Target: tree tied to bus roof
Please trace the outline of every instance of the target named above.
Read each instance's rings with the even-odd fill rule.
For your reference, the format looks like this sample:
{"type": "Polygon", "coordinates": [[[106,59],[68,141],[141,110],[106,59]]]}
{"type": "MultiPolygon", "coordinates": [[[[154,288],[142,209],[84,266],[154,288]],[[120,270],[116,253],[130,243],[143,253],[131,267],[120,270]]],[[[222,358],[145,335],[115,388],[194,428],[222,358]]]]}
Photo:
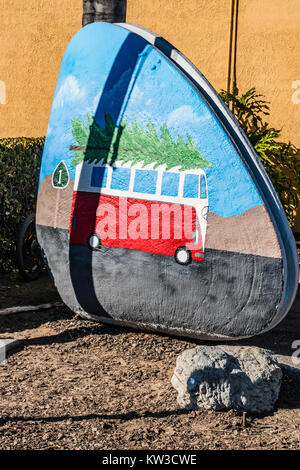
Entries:
{"type": "Polygon", "coordinates": [[[201,154],[190,136],[188,134],[186,141],[178,134],[176,142],[172,137],[165,122],[161,127],[159,136],[152,122],[149,120],[147,124],[147,129],[146,133],[135,119],[131,128],[124,118],[118,128],[109,114],[105,114],[105,126],[103,129],[95,120],[90,113],[88,116],[88,127],[85,126],[83,122],[78,119],[74,119],[72,123],[72,130],[73,136],[78,145],[70,148],[77,151],[72,162],[73,167],[83,161],[99,163],[100,161],[111,165],[117,160],[123,163],[129,162],[133,165],[142,161],[144,166],[155,162],[154,169],[161,165],[166,164],[166,170],[178,166],[182,171],[192,169],[203,167],[212,167],[211,163],[204,157],[201,154]]]}

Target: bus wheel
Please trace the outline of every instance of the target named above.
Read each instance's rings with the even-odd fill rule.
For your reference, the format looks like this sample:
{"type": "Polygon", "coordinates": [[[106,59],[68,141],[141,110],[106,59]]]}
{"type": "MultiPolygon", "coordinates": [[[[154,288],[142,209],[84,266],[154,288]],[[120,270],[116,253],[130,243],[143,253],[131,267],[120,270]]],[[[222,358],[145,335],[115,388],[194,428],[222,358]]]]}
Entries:
{"type": "Polygon", "coordinates": [[[176,248],[175,254],[174,256],[177,263],[181,265],[188,265],[192,260],[192,256],[190,250],[184,246],[183,246],[176,248]]]}
{"type": "Polygon", "coordinates": [[[100,238],[97,233],[93,233],[89,235],[87,243],[89,248],[90,249],[94,251],[99,251],[101,247],[101,242],[100,238]]]}

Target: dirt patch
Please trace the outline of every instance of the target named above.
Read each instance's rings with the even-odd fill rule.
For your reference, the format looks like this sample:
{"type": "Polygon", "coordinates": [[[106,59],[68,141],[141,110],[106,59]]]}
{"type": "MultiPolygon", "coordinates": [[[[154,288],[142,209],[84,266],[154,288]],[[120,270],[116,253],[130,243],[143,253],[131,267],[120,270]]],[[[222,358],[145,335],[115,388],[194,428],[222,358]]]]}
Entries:
{"type": "MultiPolygon", "coordinates": [[[[90,322],[75,316],[67,308],[63,307],[45,311],[14,315],[1,319],[1,336],[11,336],[20,339],[20,343],[10,355],[6,363],[0,365],[0,449],[271,449],[300,449],[300,375],[297,369],[284,368],[284,378],[277,408],[273,414],[262,417],[248,416],[246,428],[241,425],[242,419],[236,412],[213,412],[208,411],[186,412],[179,409],[176,400],[176,393],[170,383],[177,355],[185,349],[205,342],[144,333],[90,322]]],[[[288,317],[276,328],[267,334],[238,343],[258,345],[275,351],[283,362],[291,365],[292,344],[294,340],[300,340],[300,299],[299,295],[288,317]]],[[[5,297],[6,306],[15,304],[22,294],[17,291],[26,288],[29,296],[36,292],[36,303],[48,301],[47,292],[56,300],[56,294],[46,277],[36,283],[12,285],[13,298],[5,297]]]]}
{"type": "Polygon", "coordinates": [[[20,275],[16,273],[4,275],[0,273],[0,309],[16,306],[29,305],[38,305],[46,303],[52,303],[60,301],[60,298],[54,285],[50,282],[49,277],[46,272],[46,270],[44,270],[40,277],[35,282],[24,282],[20,275]]]}

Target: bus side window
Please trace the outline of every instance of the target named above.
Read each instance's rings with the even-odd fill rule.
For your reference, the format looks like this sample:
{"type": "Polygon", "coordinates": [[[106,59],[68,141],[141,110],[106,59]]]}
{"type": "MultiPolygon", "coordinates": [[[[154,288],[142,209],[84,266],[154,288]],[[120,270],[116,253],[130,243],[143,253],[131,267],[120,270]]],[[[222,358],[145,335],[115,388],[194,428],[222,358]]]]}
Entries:
{"type": "Polygon", "coordinates": [[[206,181],[205,176],[202,175],[200,181],[200,198],[204,198],[203,199],[207,198],[207,194],[206,181]]]}
{"type": "Polygon", "coordinates": [[[100,187],[105,188],[107,183],[107,179],[108,169],[105,167],[94,167],[92,171],[91,184],[92,187],[100,187]]]}
{"type": "Polygon", "coordinates": [[[180,178],[179,173],[172,173],[164,172],[162,176],[162,178],[161,195],[166,196],[178,196],[179,180],[180,178]]]}
{"type": "Polygon", "coordinates": [[[156,192],[157,175],[157,171],[151,170],[138,170],[138,168],[135,172],[134,186],[133,191],[148,194],[155,194],[156,192]]]}
{"type": "Polygon", "coordinates": [[[131,170],[127,168],[113,168],[112,171],[112,177],[111,182],[110,189],[114,189],[126,191],[129,189],[131,170]]]}
{"type": "Polygon", "coordinates": [[[199,176],[194,174],[186,174],[185,176],[183,192],[183,197],[188,198],[198,198],[199,196],[199,176]]]}

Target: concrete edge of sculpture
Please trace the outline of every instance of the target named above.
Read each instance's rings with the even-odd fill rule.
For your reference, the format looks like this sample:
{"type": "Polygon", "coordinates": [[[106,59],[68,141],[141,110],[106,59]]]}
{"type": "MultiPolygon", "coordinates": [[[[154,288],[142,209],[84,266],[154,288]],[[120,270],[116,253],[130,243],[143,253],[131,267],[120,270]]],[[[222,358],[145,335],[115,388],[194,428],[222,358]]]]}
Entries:
{"type": "Polygon", "coordinates": [[[266,329],[260,333],[268,331],[278,324],[285,317],[292,305],[297,293],[299,278],[299,267],[295,240],[279,198],[262,164],[249,141],[247,136],[229,109],[205,77],[188,58],[160,36],[144,28],[137,25],[125,23],[115,23],[118,25],[141,36],[157,49],[168,59],[184,73],[192,85],[196,86],[202,97],[213,112],[221,121],[228,136],[238,148],[240,155],[248,167],[253,179],[257,182],[257,186],[260,191],[263,200],[268,208],[279,238],[284,260],[286,277],[285,282],[285,297],[280,306],[276,315],[266,329]]]}

